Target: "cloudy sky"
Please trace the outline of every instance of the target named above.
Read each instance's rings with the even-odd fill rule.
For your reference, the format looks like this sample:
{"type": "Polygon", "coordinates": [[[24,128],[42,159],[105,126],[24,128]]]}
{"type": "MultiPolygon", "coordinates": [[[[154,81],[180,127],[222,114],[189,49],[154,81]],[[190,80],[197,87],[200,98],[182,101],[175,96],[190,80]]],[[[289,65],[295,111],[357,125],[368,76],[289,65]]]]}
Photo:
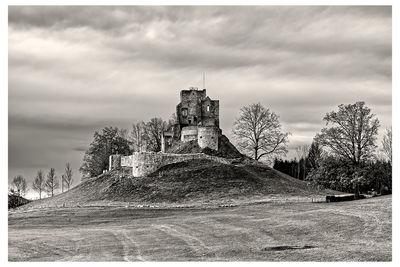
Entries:
{"type": "Polygon", "coordinates": [[[241,106],[255,102],[260,102],[278,114],[284,129],[291,132],[289,149],[310,143],[315,134],[324,126],[322,119],[325,113],[333,110],[341,104],[364,100],[381,121],[381,132],[391,124],[392,76],[391,7],[141,7],[19,7],[9,7],[8,41],[9,69],[9,180],[19,173],[31,182],[38,169],[55,167],[60,175],[67,161],[74,167],[76,181],[80,180],[78,169],[94,131],[108,125],[129,128],[131,123],[157,116],[169,119],[179,101],[179,91],[191,86],[202,87],[202,73],[206,72],[206,86],[209,97],[220,100],[220,116],[222,131],[229,136],[233,122],[241,106]]]}

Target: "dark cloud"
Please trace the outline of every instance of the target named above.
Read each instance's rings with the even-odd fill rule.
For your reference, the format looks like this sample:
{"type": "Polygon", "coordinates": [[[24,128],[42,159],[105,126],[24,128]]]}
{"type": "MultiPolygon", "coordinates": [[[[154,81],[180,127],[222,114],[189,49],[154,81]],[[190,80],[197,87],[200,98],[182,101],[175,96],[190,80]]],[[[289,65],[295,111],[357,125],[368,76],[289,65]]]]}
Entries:
{"type": "Polygon", "coordinates": [[[78,118],[72,119],[68,118],[64,118],[60,116],[49,115],[48,117],[40,116],[30,116],[29,114],[23,115],[9,114],[8,120],[10,129],[20,128],[23,129],[44,129],[59,132],[69,132],[92,131],[93,129],[100,128],[104,125],[104,122],[86,121],[78,118]]]}
{"type": "MultiPolygon", "coordinates": [[[[80,42],[80,33],[85,39],[95,32],[97,41],[94,45],[105,54],[113,53],[118,62],[135,62],[173,68],[209,68],[213,69],[230,68],[247,68],[256,65],[271,69],[274,74],[303,75],[334,75],[339,77],[364,77],[372,75],[391,76],[390,66],[391,50],[391,16],[382,16],[382,11],[378,11],[378,15],[373,16],[375,11],[365,12],[374,7],[363,7],[361,11],[356,7],[226,7],[150,7],[45,7],[40,9],[32,7],[10,7],[9,23],[14,27],[25,25],[42,29],[58,36],[62,31],[77,36],[67,39],[80,42]],[[80,28],[81,33],[75,31],[80,28]]],[[[18,64],[18,59],[10,58],[11,64],[18,64]]],[[[380,9],[391,11],[390,7],[380,9]]]]}
{"type": "Polygon", "coordinates": [[[142,7],[28,6],[9,6],[8,60],[9,72],[9,177],[20,173],[30,177],[40,168],[56,167],[61,171],[66,161],[72,161],[77,176],[83,153],[90,142],[94,131],[108,125],[129,128],[132,122],[157,116],[168,119],[175,110],[180,90],[193,86],[202,87],[202,72],[206,72],[206,87],[211,98],[220,100],[222,129],[229,137],[232,124],[241,106],[258,101],[278,114],[284,129],[292,133],[289,147],[292,151],[298,145],[308,144],[324,124],[322,120],[324,114],[336,108],[340,104],[364,100],[379,118],[383,128],[391,124],[392,33],[391,6],[325,6],[201,7],[180,7],[146,6],[142,7]]]}

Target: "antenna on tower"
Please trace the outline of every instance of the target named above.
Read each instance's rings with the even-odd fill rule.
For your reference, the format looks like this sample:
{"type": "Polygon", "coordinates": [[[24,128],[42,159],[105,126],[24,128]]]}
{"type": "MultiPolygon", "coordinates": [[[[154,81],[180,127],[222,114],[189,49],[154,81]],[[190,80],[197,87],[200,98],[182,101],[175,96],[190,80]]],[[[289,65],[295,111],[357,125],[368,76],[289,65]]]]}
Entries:
{"type": "Polygon", "coordinates": [[[205,89],[205,72],[203,72],[203,89],[205,89]]]}

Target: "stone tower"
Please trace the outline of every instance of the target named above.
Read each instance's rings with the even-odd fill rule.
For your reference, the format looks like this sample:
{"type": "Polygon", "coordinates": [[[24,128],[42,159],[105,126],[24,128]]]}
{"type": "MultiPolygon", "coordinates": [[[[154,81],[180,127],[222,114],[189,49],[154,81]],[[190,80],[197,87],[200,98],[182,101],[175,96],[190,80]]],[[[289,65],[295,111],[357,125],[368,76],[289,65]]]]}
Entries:
{"type": "Polygon", "coordinates": [[[162,152],[166,152],[173,142],[179,141],[184,142],[197,140],[198,144],[201,148],[207,147],[218,151],[218,139],[221,132],[219,125],[219,100],[211,100],[206,94],[206,89],[200,90],[192,87],[187,90],[182,90],[180,93],[180,102],[176,107],[177,123],[168,131],[163,133],[162,138],[162,152]]]}

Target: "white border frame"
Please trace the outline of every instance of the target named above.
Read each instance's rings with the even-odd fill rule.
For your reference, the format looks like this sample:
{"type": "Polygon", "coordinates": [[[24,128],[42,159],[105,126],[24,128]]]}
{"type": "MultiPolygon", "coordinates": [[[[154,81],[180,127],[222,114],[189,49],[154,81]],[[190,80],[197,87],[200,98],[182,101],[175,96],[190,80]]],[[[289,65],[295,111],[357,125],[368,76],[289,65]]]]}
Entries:
{"type": "MultiPolygon", "coordinates": [[[[400,6],[400,1],[394,0],[390,1],[386,0],[379,1],[375,0],[319,0],[299,1],[291,0],[271,0],[267,1],[253,0],[236,0],[226,1],[218,0],[212,1],[208,0],[204,1],[189,1],[177,0],[173,1],[161,0],[157,1],[151,0],[113,0],[115,1],[105,0],[92,1],[88,0],[71,0],[67,1],[63,0],[47,0],[35,1],[8,0],[2,1],[0,15],[2,24],[1,31],[1,35],[3,39],[1,43],[1,87],[0,94],[1,124],[3,129],[0,133],[2,150],[0,163],[4,185],[1,200],[1,205],[4,209],[4,216],[1,216],[1,259],[0,263],[15,266],[15,265],[46,266],[62,265],[66,266],[71,264],[75,265],[102,266],[109,264],[93,262],[88,263],[54,262],[43,263],[39,262],[21,263],[16,263],[8,262],[8,214],[5,209],[7,201],[5,191],[8,186],[8,129],[8,110],[8,5],[73,5],[77,6],[92,5],[316,5],[320,6],[325,5],[342,5],[346,6],[359,5],[392,5],[392,123],[394,138],[394,153],[393,158],[395,163],[398,161],[399,151],[399,143],[398,139],[400,130],[398,121],[400,107],[397,105],[399,101],[400,78],[399,67],[399,48],[400,20],[399,16],[400,6]]],[[[375,265],[399,266],[400,262],[400,256],[393,252],[400,251],[399,242],[399,196],[393,193],[392,220],[392,262],[388,263],[376,263],[372,262],[364,263],[331,262],[322,264],[326,266],[331,266],[337,264],[348,266],[375,265]]],[[[208,264],[207,266],[225,265],[246,266],[250,262],[191,262],[190,264],[195,266],[208,264]]],[[[393,192],[399,192],[399,165],[393,164],[393,192]]],[[[275,263],[268,262],[268,265],[284,265],[295,264],[301,266],[319,266],[321,263],[314,262],[310,263],[294,262],[289,263],[285,262],[275,263]]],[[[163,266],[183,266],[188,263],[183,262],[177,263],[169,262],[162,262],[163,266]]],[[[134,265],[148,266],[161,263],[151,262],[139,263],[135,262],[134,265]]],[[[266,262],[252,262],[251,265],[264,266],[266,262]]],[[[114,265],[133,264],[131,263],[112,263],[114,265]]]]}

